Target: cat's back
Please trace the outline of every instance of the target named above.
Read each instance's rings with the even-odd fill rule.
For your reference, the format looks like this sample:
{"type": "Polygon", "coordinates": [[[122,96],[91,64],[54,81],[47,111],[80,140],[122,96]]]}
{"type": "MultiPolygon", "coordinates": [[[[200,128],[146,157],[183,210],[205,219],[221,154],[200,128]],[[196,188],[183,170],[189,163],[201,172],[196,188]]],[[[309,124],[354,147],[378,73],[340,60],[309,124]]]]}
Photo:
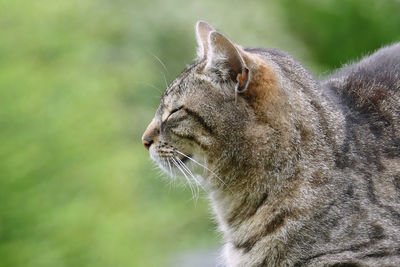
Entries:
{"type": "MultiPolygon", "coordinates": [[[[358,262],[353,266],[398,266],[400,262],[398,247],[400,243],[400,71],[400,43],[383,48],[358,62],[344,67],[320,83],[326,101],[336,108],[333,113],[337,120],[330,121],[330,125],[337,122],[341,131],[336,132],[338,143],[334,148],[336,160],[336,171],[340,174],[332,182],[332,186],[338,189],[345,184],[352,190],[347,199],[348,203],[344,202],[337,207],[345,219],[339,225],[344,234],[338,234],[335,243],[343,246],[352,243],[352,262],[358,262]],[[352,226],[346,230],[346,222],[357,222],[357,226],[352,226]],[[359,247],[353,244],[364,244],[359,247]],[[353,229],[356,234],[352,236],[353,229]],[[367,231],[363,229],[373,229],[367,231]]],[[[314,261],[312,265],[318,266],[329,256],[325,255],[314,261]]],[[[331,259],[338,258],[343,259],[344,255],[336,255],[331,259]]]]}
{"type": "Polygon", "coordinates": [[[380,49],[376,52],[358,62],[343,68],[329,78],[322,82],[323,89],[337,100],[337,105],[345,117],[345,134],[342,147],[342,167],[357,166],[356,163],[373,166],[372,170],[383,171],[387,166],[383,163],[390,159],[400,159],[400,42],[380,49]],[[350,155],[358,155],[358,157],[350,157],[350,155]]]}
{"type": "Polygon", "coordinates": [[[346,66],[321,83],[324,87],[338,95],[341,103],[349,112],[358,113],[356,115],[362,119],[367,119],[367,123],[372,124],[371,130],[384,130],[388,126],[396,127],[397,131],[399,126],[400,100],[400,42],[380,49],[378,51],[356,63],[346,66]]]}

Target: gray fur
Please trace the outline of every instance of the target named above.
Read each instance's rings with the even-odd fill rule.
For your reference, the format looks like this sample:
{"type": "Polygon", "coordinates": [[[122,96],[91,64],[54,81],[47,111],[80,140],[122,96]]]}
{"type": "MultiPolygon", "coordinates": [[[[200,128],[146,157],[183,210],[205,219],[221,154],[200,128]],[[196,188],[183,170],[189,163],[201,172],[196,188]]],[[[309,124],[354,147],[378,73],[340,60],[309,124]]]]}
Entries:
{"type": "MultiPolygon", "coordinates": [[[[213,43],[204,44],[203,34],[197,34],[200,46],[222,53],[201,57],[178,77],[165,92],[155,117],[144,134],[144,140],[151,140],[150,155],[169,173],[172,159],[184,161],[192,174],[206,188],[220,229],[225,236],[224,258],[226,266],[400,266],[400,95],[400,43],[386,47],[359,62],[345,67],[322,82],[316,81],[303,66],[286,53],[271,49],[244,49],[237,45],[235,50],[250,69],[249,87],[235,99],[235,87],[239,81],[237,70],[233,69],[227,58],[219,55],[230,52],[222,47],[213,47],[213,43]],[[198,170],[197,163],[205,165],[207,169],[198,170]],[[191,162],[183,155],[189,155],[197,161],[191,162]],[[210,66],[211,61],[219,64],[210,66]]],[[[181,163],[180,170],[191,176],[181,163]]]]}

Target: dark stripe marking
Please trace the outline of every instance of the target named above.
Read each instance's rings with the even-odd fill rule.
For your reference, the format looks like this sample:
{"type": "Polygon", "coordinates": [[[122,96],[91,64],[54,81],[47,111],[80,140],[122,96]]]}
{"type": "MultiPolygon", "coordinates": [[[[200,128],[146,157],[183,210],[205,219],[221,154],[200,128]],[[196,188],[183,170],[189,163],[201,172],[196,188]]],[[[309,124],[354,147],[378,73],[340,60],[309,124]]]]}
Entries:
{"type": "Polygon", "coordinates": [[[208,147],[204,144],[199,141],[195,136],[191,135],[185,135],[177,133],[173,131],[172,131],[174,135],[175,135],[183,139],[188,139],[186,140],[192,141],[198,145],[202,148],[204,149],[208,149],[208,147]]]}
{"type": "Polygon", "coordinates": [[[249,203],[247,195],[242,202],[238,207],[234,209],[238,212],[236,212],[230,216],[227,220],[228,224],[233,225],[238,219],[242,219],[240,221],[235,224],[236,225],[242,221],[243,221],[253,216],[258,210],[266,201],[268,197],[268,193],[266,192],[265,192],[258,201],[255,206],[251,204],[253,204],[254,203],[249,203]]]}
{"type": "Polygon", "coordinates": [[[206,122],[198,113],[186,107],[183,107],[183,111],[184,109],[187,113],[189,115],[196,119],[196,121],[200,123],[207,132],[211,134],[213,133],[213,128],[208,124],[206,122]]]}
{"type": "Polygon", "coordinates": [[[287,210],[283,210],[275,216],[264,228],[261,232],[257,234],[252,236],[245,241],[238,244],[234,244],[236,248],[241,249],[246,253],[248,253],[255,245],[258,242],[266,236],[273,233],[285,225],[285,222],[287,218],[291,217],[295,217],[295,215],[291,213],[290,214],[287,210]]]}

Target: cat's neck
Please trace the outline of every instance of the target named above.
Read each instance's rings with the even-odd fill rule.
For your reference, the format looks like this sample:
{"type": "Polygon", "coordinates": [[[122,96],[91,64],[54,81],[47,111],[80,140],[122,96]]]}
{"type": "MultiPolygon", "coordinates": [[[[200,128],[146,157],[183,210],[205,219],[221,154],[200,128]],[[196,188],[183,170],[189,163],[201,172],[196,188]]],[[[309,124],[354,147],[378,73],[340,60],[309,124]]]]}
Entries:
{"type": "Polygon", "coordinates": [[[271,210],[276,210],[280,209],[286,205],[285,201],[298,197],[299,192],[304,183],[309,182],[299,177],[300,173],[294,167],[290,173],[280,174],[276,172],[267,172],[263,169],[263,173],[259,173],[250,171],[233,171],[234,174],[229,178],[224,177],[224,181],[231,181],[230,183],[218,184],[210,188],[210,197],[214,210],[219,222],[229,228],[234,228],[246,221],[252,220],[252,216],[257,216],[258,213],[267,206],[271,210]]]}
{"type": "Polygon", "coordinates": [[[246,177],[234,177],[238,179],[244,179],[245,183],[234,183],[229,188],[225,187],[213,188],[208,195],[220,230],[223,234],[225,245],[223,254],[228,263],[232,260],[231,266],[248,266],[252,259],[260,257],[256,253],[263,253],[263,257],[268,257],[275,265],[283,259],[279,255],[284,251],[289,251],[286,244],[292,234],[297,235],[303,226],[303,222],[311,220],[312,212],[319,207],[326,205],[327,198],[320,197],[320,192],[328,192],[324,190],[313,192],[316,186],[329,188],[328,184],[312,184],[314,179],[321,183],[320,177],[329,176],[321,172],[311,172],[311,168],[295,171],[291,176],[283,177],[273,176],[273,174],[261,173],[246,177]],[[276,181],[272,187],[269,182],[276,181]]]}
{"type": "MultiPolygon", "coordinates": [[[[220,229],[223,233],[228,248],[239,251],[253,251],[260,244],[260,239],[267,240],[271,246],[279,246],[280,242],[285,239],[288,232],[296,231],[295,227],[300,227],[300,219],[306,219],[312,210],[319,205],[323,205],[324,199],[318,199],[318,194],[309,194],[313,191],[327,192],[324,187],[329,191],[329,181],[326,177],[331,177],[334,163],[333,157],[329,160],[321,157],[317,158],[314,149],[307,150],[305,146],[300,154],[282,154],[249,144],[253,149],[245,149],[250,154],[241,155],[249,158],[260,159],[259,161],[251,160],[251,165],[227,164],[220,159],[220,166],[231,166],[227,168],[219,168],[214,166],[215,172],[225,183],[216,183],[209,187],[209,195],[212,207],[220,229]]],[[[220,179],[208,179],[216,182],[220,179]]],[[[290,151],[289,146],[286,151],[290,151]]]]}

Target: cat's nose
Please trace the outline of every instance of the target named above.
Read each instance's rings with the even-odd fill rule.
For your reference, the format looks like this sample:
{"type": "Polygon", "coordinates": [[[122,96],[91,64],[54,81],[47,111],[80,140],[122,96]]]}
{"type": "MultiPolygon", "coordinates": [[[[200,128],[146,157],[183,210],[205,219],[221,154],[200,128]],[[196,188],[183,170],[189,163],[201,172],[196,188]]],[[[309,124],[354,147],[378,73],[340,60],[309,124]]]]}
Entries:
{"type": "Polygon", "coordinates": [[[148,151],[154,142],[157,142],[157,138],[159,134],[159,127],[160,127],[157,119],[155,118],[153,118],[153,119],[143,134],[142,138],[142,142],[144,146],[148,151]]]}
{"type": "Polygon", "coordinates": [[[144,137],[142,138],[142,142],[144,146],[148,151],[151,145],[152,145],[154,141],[151,139],[144,137]]]}

